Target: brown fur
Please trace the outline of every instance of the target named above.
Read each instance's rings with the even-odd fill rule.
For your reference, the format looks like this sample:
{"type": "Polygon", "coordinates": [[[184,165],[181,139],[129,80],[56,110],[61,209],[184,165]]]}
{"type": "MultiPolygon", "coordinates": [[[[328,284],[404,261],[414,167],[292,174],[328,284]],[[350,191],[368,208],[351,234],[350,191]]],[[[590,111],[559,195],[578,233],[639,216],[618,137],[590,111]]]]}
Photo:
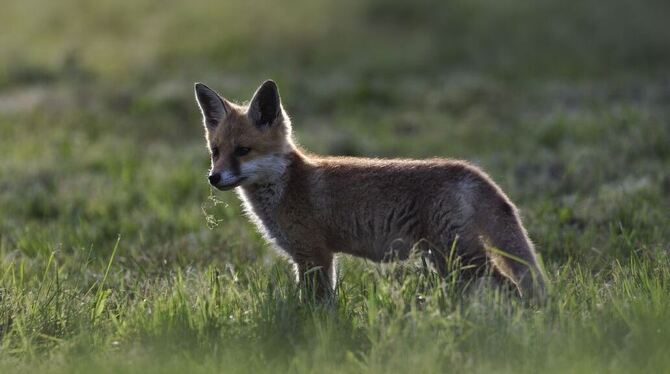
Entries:
{"type": "Polygon", "coordinates": [[[318,296],[329,295],[335,284],[335,254],[344,253],[379,261],[407,258],[414,247],[429,254],[438,272],[445,277],[448,273],[447,258],[454,244],[461,263],[468,266],[470,275],[480,275],[483,269],[491,268],[498,277],[511,280],[522,296],[543,299],[545,294],[545,281],[533,247],[521,222],[517,209],[497,185],[483,172],[467,162],[444,159],[416,160],[390,160],[344,157],[327,157],[308,154],[293,144],[290,121],[281,106],[276,92],[276,111],[270,98],[277,87],[270,80],[259,89],[248,107],[234,105],[222,99],[226,110],[218,125],[208,125],[208,108],[203,103],[210,91],[198,92],[198,99],[205,118],[207,137],[211,149],[218,146],[221,156],[212,163],[212,173],[223,173],[234,180],[230,170],[237,161],[242,165],[240,176],[244,176],[245,166],[265,157],[272,172],[248,172],[249,177],[241,181],[237,190],[249,214],[268,240],[287,253],[294,263],[301,282],[312,287],[318,296]],[[259,123],[259,107],[276,115],[269,124],[259,123]],[[234,158],[234,149],[240,145],[252,149],[247,155],[234,158]]]}

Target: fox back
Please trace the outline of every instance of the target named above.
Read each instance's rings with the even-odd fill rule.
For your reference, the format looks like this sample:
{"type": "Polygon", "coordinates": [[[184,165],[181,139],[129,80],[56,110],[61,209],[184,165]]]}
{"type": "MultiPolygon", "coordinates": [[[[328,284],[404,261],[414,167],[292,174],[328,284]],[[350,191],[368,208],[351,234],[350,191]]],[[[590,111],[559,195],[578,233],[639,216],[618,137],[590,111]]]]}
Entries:
{"type": "Polygon", "coordinates": [[[211,156],[210,184],[221,190],[235,189],[243,202],[247,213],[268,241],[287,254],[294,264],[298,280],[320,298],[331,294],[335,283],[335,253],[345,253],[377,261],[387,261],[407,258],[412,250],[417,250],[429,257],[440,274],[445,277],[452,268],[448,262],[454,247],[465,280],[490,271],[499,282],[514,285],[521,296],[543,299],[545,292],[545,281],[534,248],[523,227],[516,207],[496,184],[483,172],[467,162],[445,159],[415,160],[393,160],[319,156],[308,153],[296,146],[292,140],[290,119],[283,109],[276,83],[267,80],[258,89],[247,106],[241,106],[230,102],[202,84],[195,84],[196,97],[202,113],[207,141],[211,156]]]}

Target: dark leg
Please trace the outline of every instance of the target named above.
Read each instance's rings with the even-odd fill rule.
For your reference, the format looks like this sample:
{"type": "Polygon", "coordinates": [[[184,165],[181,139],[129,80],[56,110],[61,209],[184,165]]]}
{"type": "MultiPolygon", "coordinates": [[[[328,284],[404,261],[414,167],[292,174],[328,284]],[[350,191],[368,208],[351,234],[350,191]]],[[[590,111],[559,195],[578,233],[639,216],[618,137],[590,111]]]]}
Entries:
{"type": "Polygon", "coordinates": [[[469,237],[463,237],[457,236],[452,240],[446,237],[443,241],[443,249],[431,249],[432,259],[434,265],[440,275],[448,280],[456,280],[457,283],[466,287],[474,282],[479,277],[486,275],[488,264],[486,253],[483,247],[479,241],[469,237]]]}
{"type": "Polygon", "coordinates": [[[333,255],[331,254],[318,258],[304,258],[296,259],[298,278],[302,291],[303,299],[308,300],[314,300],[323,301],[333,296],[335,281],[335,267],[333,255]]]}

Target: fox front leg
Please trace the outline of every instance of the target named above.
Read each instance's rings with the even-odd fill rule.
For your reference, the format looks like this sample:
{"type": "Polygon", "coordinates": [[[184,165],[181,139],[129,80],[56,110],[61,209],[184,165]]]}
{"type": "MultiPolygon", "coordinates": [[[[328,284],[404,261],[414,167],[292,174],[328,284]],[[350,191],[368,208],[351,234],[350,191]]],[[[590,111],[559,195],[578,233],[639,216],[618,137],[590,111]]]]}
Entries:
{"type": "Polygon", "coordinates": [[[295,268],[298,280],[301,290],[301,295],[303,300],[309,300],[324,301],[330,298],[334,295],[335,278],[335,262],[332,254],[328,255],[308,258],[298,258],[294,259],[295,263],[295,268]]]}

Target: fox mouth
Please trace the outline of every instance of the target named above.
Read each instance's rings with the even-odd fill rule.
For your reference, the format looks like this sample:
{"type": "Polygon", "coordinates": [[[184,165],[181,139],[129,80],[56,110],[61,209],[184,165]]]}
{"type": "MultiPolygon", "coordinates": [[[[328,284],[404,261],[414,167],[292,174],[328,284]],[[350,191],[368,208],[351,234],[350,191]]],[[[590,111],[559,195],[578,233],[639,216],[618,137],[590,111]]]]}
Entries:
{"type": "Polygon", "coordinates": [[[220,183],[222,184],[217,184],[215,187],[220,190],[223,191],[229,190],[237,187],[241,185],[247,178],[248,177],[240,177],[240,178],[235,181],[236,182],[226,184],[220,183]]]}

